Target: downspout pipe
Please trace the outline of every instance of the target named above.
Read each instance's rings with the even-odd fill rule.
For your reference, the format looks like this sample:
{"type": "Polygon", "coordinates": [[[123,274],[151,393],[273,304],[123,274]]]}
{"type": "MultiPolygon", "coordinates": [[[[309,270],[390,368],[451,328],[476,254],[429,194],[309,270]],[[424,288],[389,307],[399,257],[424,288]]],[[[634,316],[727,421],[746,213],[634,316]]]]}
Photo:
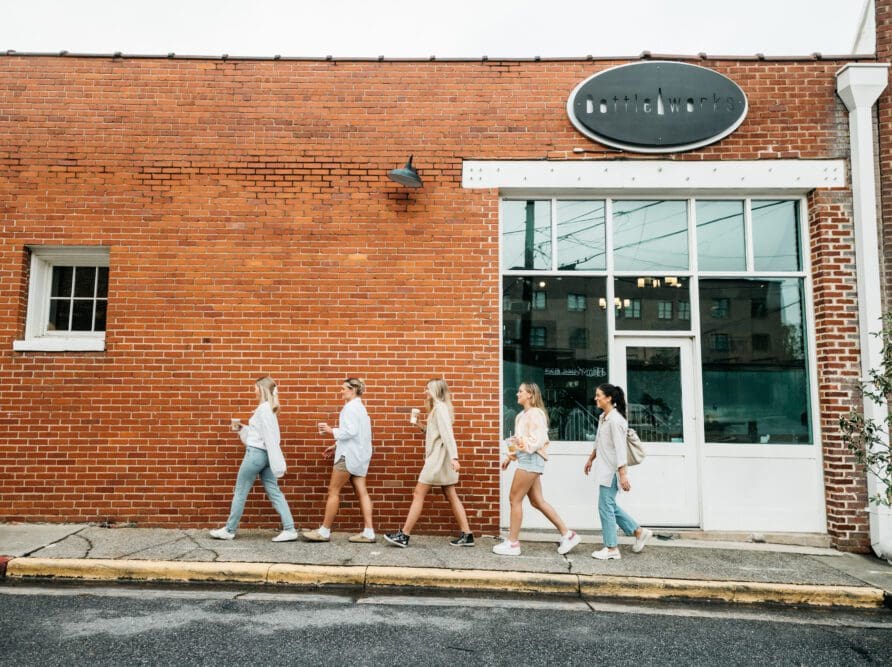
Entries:
{"type": "MultiPolygon", "coordinates": [[[[877,193],[872,108],[888,83],[889,63],[850,63],[836,72],[837,92],[849,111],[853,208],[857,277],[857,285],[861,355],[861,377],[868,378],[870,369],[879,368],[882,362],[882,340],[873,334],[881,330],[883,312],[877,193]]],[[[869,517],[871,546],[879,557],[892,561],[892,509],[871,503],[867,509],[869,517]]],[[[863,408],[865,417],[884,424],[889,410],[887,403],[878,404],[865,397],[863,408]]],[[[880,489],[880,481],[868,471],[867,481],[868,493],[873,496],[880,489]]]]}

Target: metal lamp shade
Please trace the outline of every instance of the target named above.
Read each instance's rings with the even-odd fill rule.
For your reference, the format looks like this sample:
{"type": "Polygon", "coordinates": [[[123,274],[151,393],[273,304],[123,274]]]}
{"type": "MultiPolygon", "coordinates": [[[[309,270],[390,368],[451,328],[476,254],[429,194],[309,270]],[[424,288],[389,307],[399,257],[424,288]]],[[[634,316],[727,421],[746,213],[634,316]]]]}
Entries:
{"type": "Polygon", "coordinates": [[[417,188],[422,187],[423,183],[417,171],[412,165],[413,156],[410,156],[406,164],[403,168],[391,170],[387,175],[390,179],[404,186],[412,188],[417,188]]]}

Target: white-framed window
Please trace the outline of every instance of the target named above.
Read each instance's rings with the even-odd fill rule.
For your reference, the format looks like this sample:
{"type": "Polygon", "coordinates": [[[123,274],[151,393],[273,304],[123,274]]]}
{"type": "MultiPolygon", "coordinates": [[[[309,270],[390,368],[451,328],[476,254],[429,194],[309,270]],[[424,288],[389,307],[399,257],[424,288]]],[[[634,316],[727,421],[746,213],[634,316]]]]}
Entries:
{"type": "Polygon", "coordinates": [[[534,291],[532,295],[532,309],[537,310],[545,310],[547,305],[547,295],[545,291],[534,291]]]}
{"type": "Polygon", "coordinates": [[[658,310],[657,314],[657,318],[665,320],[668,319],[672,319],[673,315],[673,301],[661,301],[663,300],[657,302],[658,310]]]}
{"type": "Polygon", "coordinates": [[[567,310],[573,312],[584,312],[586,309],[586,298],[584,294],[569,293],[567,296],[567,310]]]}
{"type": "Polygon", "coordinates": [[[107,247],[33,246],[29,248],[31,255],[26,323],[24,340],[14,341],[13,350],[20,351],[101,351],[105,349],[105,336],[108,296],[109,251],[107,247]]]}

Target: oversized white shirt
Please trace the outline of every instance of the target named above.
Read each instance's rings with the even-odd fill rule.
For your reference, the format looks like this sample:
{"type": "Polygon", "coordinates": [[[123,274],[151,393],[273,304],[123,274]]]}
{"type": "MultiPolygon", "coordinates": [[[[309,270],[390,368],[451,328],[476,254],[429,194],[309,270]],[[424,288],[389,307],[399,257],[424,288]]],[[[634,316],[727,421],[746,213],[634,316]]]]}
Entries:
{"type": "Polygon", "coordinates": [[[595,443],[596,457],[593,468],[595,480],[599,486],[612,487],[614,476],[619,468],[627,465],[627,435],[628,425],[626,420],[618,410],[614,408],[608,413],[604,413],[600,416],[598,429],[595,443]]]}
{"type": "Polygon", "coordinates": [[[280,431],[277,418],[269,402],[264,401],[257,407],[249,420],[248,425],[240,429],[239,436],[245,446],[258,448],[266,451],[268,456],[270,469],[277,478],[282,477],[286,470],[286,464],[280,448],[280,431]]]}
{"type": "Polygon", "coordinates": [[[336,444],[334,461],[336,462],[343,456],[345,460],[346,468],[351,475],[366,476],[372,454],[372,436],[370,419],[365,407],[360,398],[356,397],[346,403],[339,414],[339,423],[337,428],[332,429],[336,444]]]}

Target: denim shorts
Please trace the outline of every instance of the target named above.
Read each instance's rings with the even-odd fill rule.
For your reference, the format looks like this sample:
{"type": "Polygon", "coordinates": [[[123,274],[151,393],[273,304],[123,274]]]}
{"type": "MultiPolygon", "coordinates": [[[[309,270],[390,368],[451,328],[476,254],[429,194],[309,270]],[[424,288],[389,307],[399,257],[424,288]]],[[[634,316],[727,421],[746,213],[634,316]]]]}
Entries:
{"type": "Polygon", "coordinates": [[[517,460],[518,468],[530,472],[541,474],[545,472],[545,461],[542,457],[535,453],[531,454],[526,452],[518,451],[517,454],[517,460]]]}

